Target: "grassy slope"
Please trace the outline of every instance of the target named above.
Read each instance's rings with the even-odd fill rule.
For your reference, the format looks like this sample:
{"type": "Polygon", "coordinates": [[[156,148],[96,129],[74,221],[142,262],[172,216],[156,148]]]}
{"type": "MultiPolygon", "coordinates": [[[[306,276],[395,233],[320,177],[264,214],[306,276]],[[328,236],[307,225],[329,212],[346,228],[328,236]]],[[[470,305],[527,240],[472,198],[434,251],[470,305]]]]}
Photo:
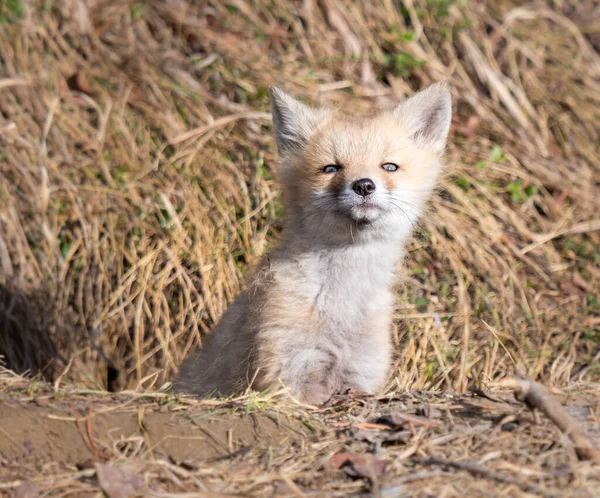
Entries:
{"type": "Polygon", "coordinates": [[[0,347],[11,367],[60,371],[75,352],[70,374],[114,387],[132,386],[158,371],[160,383],[175,371],[184,354],[199,343],[239,288],[243,272],[276,238],[280,216],[274,179],[275,155],[267,115],[267,85],[276,83],[314,103],[334,103],[353,113],[394,101],[432,81],[447,79],[457,101],[447,177],[411,247],[405,281],[399,288],[396,336],[400,356],[394,386],[459,388],[503,376],[514,360],[525,365],[531,374],[564,384],[596,351],[598,339],[598,183],[600,164],[598,141],[600,56],[562,10],[541,4],[518,9],[510,2],[407,1],[401,9],[386,0],[376,8],[369,2],[329,1],[299,3],[239,0],[228,2],[75,2],[7,2],[2,9],[0,109],[0,295],[6,314],[0,347]],[[63,358],[47,366],[57,350],[63,358]]]}

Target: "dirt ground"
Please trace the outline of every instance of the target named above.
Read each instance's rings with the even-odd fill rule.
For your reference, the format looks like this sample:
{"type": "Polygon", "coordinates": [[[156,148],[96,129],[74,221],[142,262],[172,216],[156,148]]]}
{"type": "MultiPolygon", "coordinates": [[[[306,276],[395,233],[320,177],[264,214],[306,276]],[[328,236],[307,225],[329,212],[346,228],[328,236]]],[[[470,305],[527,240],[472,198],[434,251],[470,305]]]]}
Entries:
{"type": "Polygon", "coordinates": [[[151,375],[161,384],[171,379],[184,357],[198,346],[242,287],[247,270],[277,241],[281,226],[277,158],[270,122],[268,86],[276,84],[311,104],[337,107],[353,115],[392,105],[434,82],[447,81],[453,93],[453,116],[444,178],[410,244],[397,294],[393,340],[399,359],[389,380],[402,389],[451,389],[462,393],[472,378],[477,384],[509,375],[517,362],[533,377],[566,386],[585,368],[588,381],[599,373],[589,360],[597,354],[600,340],[600,222],[599,94],[600,55],[589,17],[594,2],[535,2],[527,8],[514,1],[420,0],[400,3],[338,0],[270,0],[113,2],[104,0],[10,1],[0,5],[0,353],[12,370],[40,372],[51,380],[70,364],[69,378],[113,391],[131,389],[151,375]]]}
{"type": "Polygon", "coordinates": [[[37,399],[30,403],[4,401],[0,407],[0,418],[3,422],[2,431],[5,436],[0,443],[0,451],[5,460],[20,461],[30,458],[36,462],[60,461],[69,464],[76,464],[101,455],[109,455],[114,445],[123,439],[141,437],[149,452],[155,455],[167,455],[177,460],[204,460],[226,455],[232,451],[232,447],[247,447],[262,442],[266,444],[278,445],[293,441],[290,435],[305,436],[307,431],[303,425],[273,418],[263,413],[249,413],[247,417],[231,417],[225,412],[220,415],[211,413],[210,406],[202,410],[168,411],[157,411],[155,406],[133,401],[122,406],[116,399],[112,406],[109,400],[91,398],[85,404],[46,401],[37,399]],[[92,442],[99,442],[96,451],[92,442]]]}
{"type": "MultiPolygon", "coordinates": [[[[544,417],[539,420],[506,390],[462,394],[416,391],[390,394],[379,398],[353,393],[338,395],[323,407],[302,407],[277,398],[243,397],[225,401],[181,399],[169,393],[104,393],[67,386],[60,389],[4,371],[0,377],[0,490],[3,496],[35,497],[40,496],[143,496],[176,497],[275,496],[488,497],[595,497],[600,491],[600,469],[588,462],[578,460],[572,442],[544,417]]],[[[558,397],[594,442],[600,439],[600,392],[597,385],[580,385],[564,391],[558,397]]]]}

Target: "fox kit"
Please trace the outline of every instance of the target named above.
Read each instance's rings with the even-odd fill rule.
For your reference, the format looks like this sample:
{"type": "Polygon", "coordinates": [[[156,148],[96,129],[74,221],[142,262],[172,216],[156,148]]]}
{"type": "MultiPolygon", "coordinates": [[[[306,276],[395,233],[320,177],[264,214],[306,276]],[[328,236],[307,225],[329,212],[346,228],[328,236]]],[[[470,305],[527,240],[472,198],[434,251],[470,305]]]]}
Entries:
{"type": "Polygon", "coordinates": [[[241,391],[250,384],[256,389],[285,385],[297,401],[316,404],[326,401],[337,391],[348,388],[374,393],[383,388],[391,366],[391,326],[393,306],[392,288],[398,263],[403,256],[403,248],[436,183],[451,121],[451,97],[446,85],[437,84],[415,95],[395,108],[365,118],[354,118],[330,110],[307,107],[277,88],[270,89],[274,129],[280,157],[280,176],[286,215],[279,248],[268,254],[249,280],[247,288],[228,309],[200,352],[184,361],[174,386],[177,390],[201,396],[217,393],[225,395],[241,391]]]}

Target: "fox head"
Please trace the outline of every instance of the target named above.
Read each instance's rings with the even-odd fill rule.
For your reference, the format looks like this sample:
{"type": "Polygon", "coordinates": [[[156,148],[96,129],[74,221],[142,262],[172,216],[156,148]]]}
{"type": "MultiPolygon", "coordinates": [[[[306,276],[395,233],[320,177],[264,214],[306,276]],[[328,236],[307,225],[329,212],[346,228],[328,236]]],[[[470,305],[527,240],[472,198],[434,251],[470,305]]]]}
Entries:
{"type": "Polygon", "coordinates": [[[271,88],[271,103],[275,135],[280,157],[280,177],[284,193],[287,225],[296,232],[316,240],[341,242],[384,238],[403,239],[410,233],[434,187],[441,168],[441,157],[444,151],[451,120],[451,99],[449,89],[443,84],[436,84],[406,100],[394,108],[366,117],[356,118],[328,109],[319,109],[306,106],[276,87],[271,88]]]}

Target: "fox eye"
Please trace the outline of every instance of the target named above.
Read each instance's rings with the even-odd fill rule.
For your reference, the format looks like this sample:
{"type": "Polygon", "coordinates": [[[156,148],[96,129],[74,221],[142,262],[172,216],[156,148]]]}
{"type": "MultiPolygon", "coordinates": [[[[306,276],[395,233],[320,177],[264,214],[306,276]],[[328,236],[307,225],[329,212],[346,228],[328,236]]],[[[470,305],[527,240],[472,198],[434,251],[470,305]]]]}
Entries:
{"type": "Polygon", "coordinates": [[[324,167],[323,166],[322,170],[324,173],[329,174],[339,171],[340,167],[336,165],[328,165],[324,167]]]}
{"type": "Polygon", "coordinates": [[[394,172],[398,170],[399,168],[399,166],[393,163],[386,163],[381,166],[384,170],[385,170],[389,172],[394,172]]]}

